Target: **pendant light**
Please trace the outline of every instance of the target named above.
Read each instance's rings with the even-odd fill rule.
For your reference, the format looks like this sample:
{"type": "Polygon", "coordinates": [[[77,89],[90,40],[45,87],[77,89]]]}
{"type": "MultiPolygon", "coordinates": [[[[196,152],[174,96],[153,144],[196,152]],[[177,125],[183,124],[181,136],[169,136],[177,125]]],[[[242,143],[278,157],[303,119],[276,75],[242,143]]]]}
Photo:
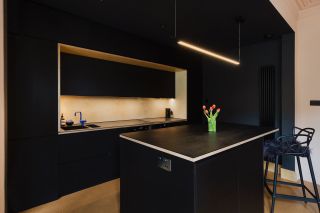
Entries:
{"type": "MultiPolygon", "coordinates": [[[[227,62],[234,65],[240,65],[240,44],[241,28],[240,28],[242,21],[243,23],[243,18],[241,17],[237,17],[236,20],[238,23],[238,46],[238,58],[239,56],[238,60],[232,59],[211,50],[209,50],[203,47],[198,46],[189,42],[184,41],[182,40],[178,40],[177,43],[182,46],[188,48],[192,50],[211,57],[227,62]]],[[[176,0],[175,1],[175,39],[176,37],[177,29],[176,31],[177,26],[176,22],[177,20],[177,16],[176,18],[177,12],[177,7],[176,0]]]]}

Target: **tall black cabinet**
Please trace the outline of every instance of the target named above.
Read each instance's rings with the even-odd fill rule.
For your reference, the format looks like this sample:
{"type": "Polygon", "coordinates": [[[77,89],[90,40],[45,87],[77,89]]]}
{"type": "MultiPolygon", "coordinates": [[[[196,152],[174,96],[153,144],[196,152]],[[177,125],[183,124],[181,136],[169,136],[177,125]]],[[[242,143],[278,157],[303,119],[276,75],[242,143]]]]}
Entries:
{"type": "Polygon", "coordinates": [[[20,139],[38,136],[45,136],[57,134],[58,98],[57,99],[58,84],[57,63],[58,65],[57,52],[57,43],[44,40],[36,39],[30,37],[9,35],[8,38],[8,115],[8,123],[9,139],[20,139]]]}
{"type": "Polygon", "coordinates": [[[57,43],[23,36],[9,35],[8,40],[8,139],[7,180],[8,212],[15,212],[57,199],[58,195],[57,190],[58,168],[57,164],[58,160],[57,125],[58,108],[57,89],[57,43]]]}

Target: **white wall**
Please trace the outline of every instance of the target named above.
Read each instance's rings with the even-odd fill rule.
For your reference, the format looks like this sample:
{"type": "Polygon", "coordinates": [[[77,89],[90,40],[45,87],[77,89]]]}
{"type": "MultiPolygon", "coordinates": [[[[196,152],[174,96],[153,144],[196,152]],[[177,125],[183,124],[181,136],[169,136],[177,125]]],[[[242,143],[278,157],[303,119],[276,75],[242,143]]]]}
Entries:
{"type": "Polygon", "coordinates": [[[74,112],[79,111],[83,112],[84,118],[89,122],[113,121],[118,120],[123,120],[147,118],[165,117],[165,108],[171,108],[173,112],[173,117],[187,119],[187,75],[186,70],[182,72],[176,72],[175,84],[176,86],[175,91],[176,95],[176,99],[154,98],[131,98],[109,97],[72,96],[60,96],[60,113],[63,113],[66,119],[71,119],[78,123],[78,118],[74,118],[74,112]]]}
{"type": "Polygon", "coordinates": [[[3,30],[4,26],[4,22],[3,17],[4,19],[3,4],[4,4],[3,0],[0,0],[0,54],[0,213],[4,213],[5,207],[5,153],[5,101],[4,72],[4,42],[3,44],[4,32],[3,30]]]}
{"type": "MultiPolygon", "coordinates": [[[[316,129],[316,133],[311,144],[312,160],[318,184],[320,184],[320,106],[310,106],[309,102],[311,99],[320,100],[320,6],[315,7],[300,11],[298,20],[296,25],[295,58],[296,63],[295,76],[295,114],[296,126],[303,127],[312,127],[316,129]]],[[[303,161],[302,166],[305,179],[309,181],[311,180],[306,161],[303,161]]]]}

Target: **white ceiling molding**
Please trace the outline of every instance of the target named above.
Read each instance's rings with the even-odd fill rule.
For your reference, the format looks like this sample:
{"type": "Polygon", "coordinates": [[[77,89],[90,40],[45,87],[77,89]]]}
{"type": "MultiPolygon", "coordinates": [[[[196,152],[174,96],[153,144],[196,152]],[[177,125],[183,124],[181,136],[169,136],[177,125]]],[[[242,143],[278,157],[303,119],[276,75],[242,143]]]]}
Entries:
{"type": "Polygon", "coordinates": [[[299,9],[300,10],[304,10],[309,8],[314,7],[318,5],[320,5],[320,0],[295,0],[297,5],[298,5],[299,9]]]}
{"type": "MultiPolygon", "coordinates": [[[[277,10],[286,21],[289,25],[294,31],[296,30],[296,26],[299,15],[299,7],[296,1],[299,1],[297,0],[270,0],[270,1],[277,10]]],[[[313,0],[309,0],[311,1],[313,0]]]]}
{"type": "Polygon", "coordinates": [[[311,16],[318,16],[320,13],[320,4],[319,4],[312,6],[302,10],[299,13],[299,17],[298,21],[311,16]]]}
{"type": "Polygon", "coordinates": [[[269,0],[294,31],[296,31],[297,22],[301,19],[313,15],[317,15],[319,12],[320,4],[320,0],[269,0]]]}

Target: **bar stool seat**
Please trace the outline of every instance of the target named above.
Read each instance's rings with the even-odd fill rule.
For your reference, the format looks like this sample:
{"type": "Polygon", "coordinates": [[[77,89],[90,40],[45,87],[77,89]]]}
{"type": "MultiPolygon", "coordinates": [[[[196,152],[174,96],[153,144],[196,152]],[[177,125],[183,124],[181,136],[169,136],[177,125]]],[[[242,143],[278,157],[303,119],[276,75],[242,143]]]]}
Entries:
{"type": "Polygon", "coordinates": [[[266,165],[264,179],[264,183],[267,190],[272,197],[271,213],[275,212],[274,211],[276,198],[294,200],[308,202],[317,203],[319,211],[320,213],[320,203],[319,194],[312,164],[309,145],[312,140],[315,130],[312,128],[305,128],[303,129],[296,127],[293,130],[293,134],[289,136],[282,136],[274,140],[269,140],[264,143],[264,156],[266,160],[266,165]],[[301,184],[282,181],[277,181],[278,174],[279,158],[285,156],[294,156],[297,160],[301,184]],[[300,158],[307,158],[312,180],[313,185],[314,189],[314,194],[310,189],[305,186],[302,172],[300,158]],[[289,185],[290,186],[301,187],[303,193],[303,197],[281,194],[277,194],[277,184],[289,185]],[[275,162],[274,176],[273,180],[267,179],[268,168],[270,160],[275,162]],[[273,190],[270,189],[267,183],[273,183],[273,190]],[[306,191],[309,192],[312,198],[306,198],[306,191]]]}

